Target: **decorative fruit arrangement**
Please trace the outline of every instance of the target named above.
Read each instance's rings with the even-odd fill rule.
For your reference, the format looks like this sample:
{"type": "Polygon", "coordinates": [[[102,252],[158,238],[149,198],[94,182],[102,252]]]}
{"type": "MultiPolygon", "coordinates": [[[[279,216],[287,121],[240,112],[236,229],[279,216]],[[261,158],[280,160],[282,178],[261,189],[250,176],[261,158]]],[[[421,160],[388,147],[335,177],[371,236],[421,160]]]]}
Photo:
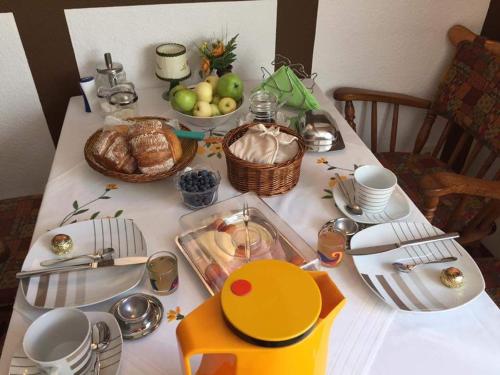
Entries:
{"type": "Polygon", "coordinates": [[[220,77],[213,75],[206,77],[204,81],[199,83],[192,89],[179,85],[173,88],[169,94],[169,98],[173,108],[178,111],[197,117],[208,117],[224,115],[232,112],[236,110],[242,99],[244,86],[242,80],[234,73],[227,73],[220,77]]]}

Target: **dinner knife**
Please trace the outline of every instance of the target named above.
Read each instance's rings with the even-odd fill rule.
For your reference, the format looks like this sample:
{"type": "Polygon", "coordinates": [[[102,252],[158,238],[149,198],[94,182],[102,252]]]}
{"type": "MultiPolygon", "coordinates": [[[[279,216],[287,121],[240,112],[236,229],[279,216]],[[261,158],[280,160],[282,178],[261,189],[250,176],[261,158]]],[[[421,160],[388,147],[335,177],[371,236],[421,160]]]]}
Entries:
{"type": "Polygon", "coordinates": [[[48,275],[52,274],[95,269],[104,267],[117,266],[123,266],[143,264],[147,262],[148,257],[124,257],[120,258],[98,261],[100,262],[93,262],[85,264],[70,266],[52,267],[39,270],[22,271],[17,273],[16,276],[17,279],[21,279],[29,277],[48,275]]]}
{"type": "Polygon", "coordinates": [[[370,247],[366,247],[355,249],[351,249],[345,252],[348,254],[354,256],[359,255],[365,255],[376,254],[385,252],[406,247],[420,245],[440,241],[457,238],[460,236],[459,233],[453,232],[418,239],[405,241],[391,244],[374,246],[370,247]]]}

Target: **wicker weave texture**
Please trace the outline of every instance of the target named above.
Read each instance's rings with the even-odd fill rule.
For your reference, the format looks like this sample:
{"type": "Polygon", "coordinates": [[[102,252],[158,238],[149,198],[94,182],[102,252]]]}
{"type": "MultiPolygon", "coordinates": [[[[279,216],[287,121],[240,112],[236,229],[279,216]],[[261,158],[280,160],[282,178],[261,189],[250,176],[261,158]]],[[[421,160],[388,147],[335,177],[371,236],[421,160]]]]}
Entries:
{"type": "Polygon", "coordinates": [[[285,193],[292,189],[298,182],[300,175],[301,162],[305,152],[305,144],[299,135],[290,129],[273,123],[265,126],[276,126],[283,132],[297,137],[299,150],[292,160],[279,164],[265,165],[248,162],[237,157],[229,151],[229,146],[245,134],[249,127],[256,124],[247,124],[232,130],[224,137],[223,144],[223,148],[226,158],[228,177],[230,182],[233,187],[242,192],[252,191],[261,196],[271,196],[285,193]]]}
{"type": "MultiPolygon", "coordinates": [[[[186,167],[193,159],[196,155],[198,146],[198,142],[196,140],[186,139],[180,139],[183,151],[181,159],[168,171],[160,174],[152,175],[141,174],[141,173],[130,174],[113,171],[105,168],[97,162],[91,152],[93,145],[96,141],[102,129],[98,129],[87,141],[85,145],[84,152],[85,158],[90,167],[104,175],[127,182],[138,183],[150,182],[167,178],[175,174],[186,167]]],[[[135,117],[128,120],[142,120],[155,119],[166,123],[167,119],[160,117],[135,117]]],[[[182,130],[191,130],[184,126],[181,125],[182,130]]]]}

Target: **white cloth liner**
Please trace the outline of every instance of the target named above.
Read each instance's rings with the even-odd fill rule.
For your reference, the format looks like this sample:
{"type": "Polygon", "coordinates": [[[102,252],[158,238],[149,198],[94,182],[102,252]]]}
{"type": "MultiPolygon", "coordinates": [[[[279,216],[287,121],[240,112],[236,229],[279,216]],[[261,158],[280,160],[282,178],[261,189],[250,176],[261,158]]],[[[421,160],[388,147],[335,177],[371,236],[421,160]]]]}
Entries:
{"type": "Polygon", "coordinates": [[[297,154],[298,150],[297,137],[288,134],[280,132],[279,128],[274,126],[267,127],[261,123],[248,128],[247,132],[240,138],[230,145],[229,149],[236,157],[253,163],[264,164],[278,164],[283,163],[291,159],[297,154]]]}

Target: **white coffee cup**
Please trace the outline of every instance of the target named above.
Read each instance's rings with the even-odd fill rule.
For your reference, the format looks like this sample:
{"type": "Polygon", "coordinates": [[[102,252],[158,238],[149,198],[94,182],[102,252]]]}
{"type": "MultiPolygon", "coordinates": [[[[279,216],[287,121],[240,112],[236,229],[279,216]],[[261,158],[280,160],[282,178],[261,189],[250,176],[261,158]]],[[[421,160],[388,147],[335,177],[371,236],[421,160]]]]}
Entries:
{"type": "Polygon", "coordinates": [[[41,316],[32,323],[26,332],[23,341],[23,348],[27,357],[35,363],[41,369],[50,375],[72,375],[85,374],[92,365],[91,334],[91,325],[89,320],[83,312],[77,309],[67,308],[59,308],[50,311],[41,316]]]}
{"type": "Polygon", "coordinates": [[[383,211],[387,205],[396,186],[397,182],[397,177],[393,172],[383,167],[375,165],[365,165],[356,169],[354,173],[355,189],[355,201],[363,210],[369,213],[377,213],[383,211]]]}

